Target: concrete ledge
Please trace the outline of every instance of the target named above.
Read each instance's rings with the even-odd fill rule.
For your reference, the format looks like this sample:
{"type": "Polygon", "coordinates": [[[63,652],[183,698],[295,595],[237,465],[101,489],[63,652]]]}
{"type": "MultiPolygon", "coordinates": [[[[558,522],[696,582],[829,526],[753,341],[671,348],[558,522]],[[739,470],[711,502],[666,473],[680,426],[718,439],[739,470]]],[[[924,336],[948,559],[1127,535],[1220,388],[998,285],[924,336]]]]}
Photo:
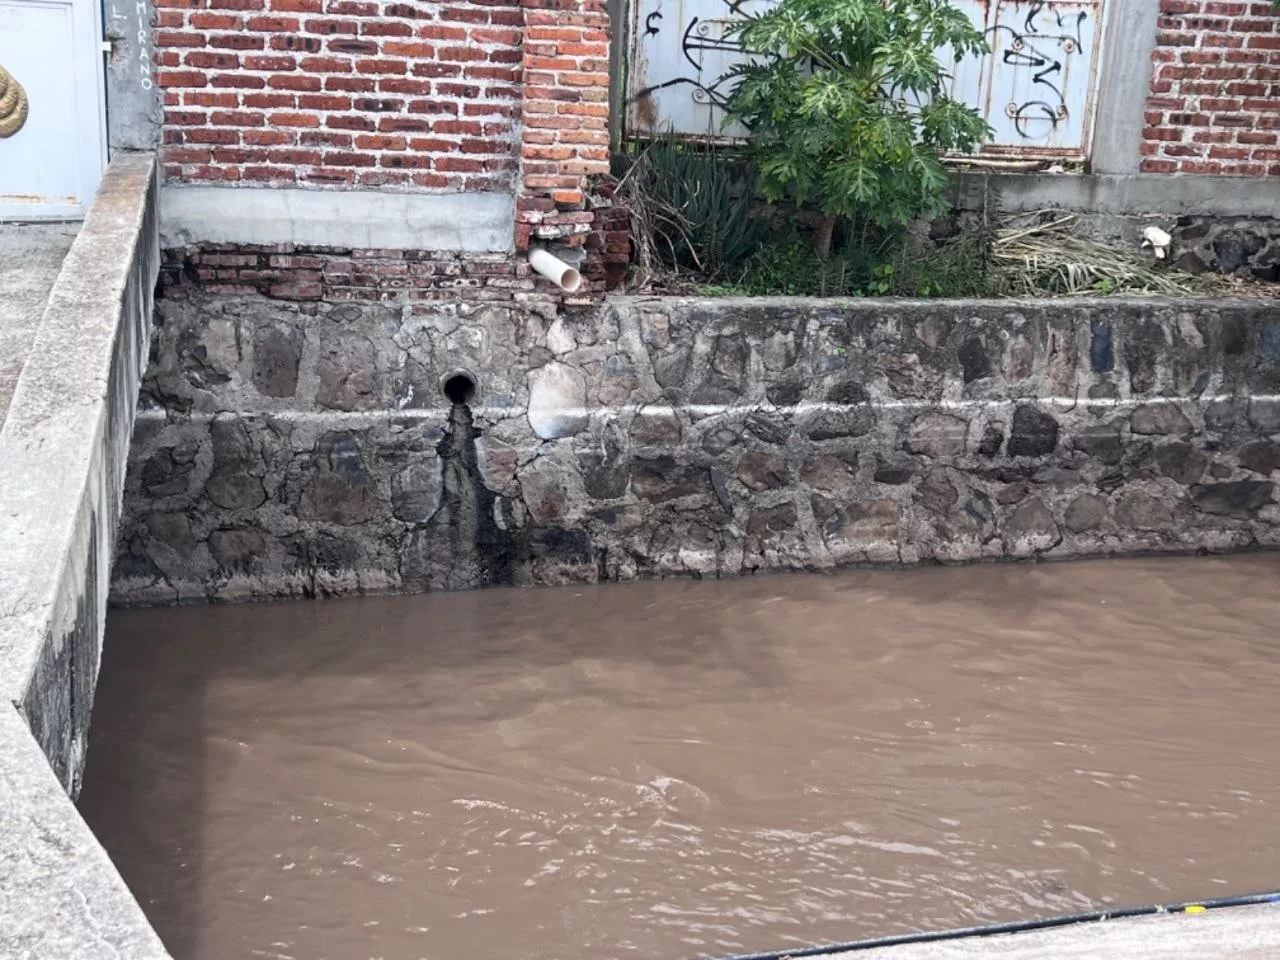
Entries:
{"type": "MultiPolygon", "coordinates": [[[[855,954],[864,960],[1065,960],[1097,960],[1101,958],[1125,958],[1131,960],[1266,960],[1280,955],[1280,905],[1258,905],[1215,909],[1199,914],[1162,915],[1087,923],[1034,932],[885,947],[855,954]]],[[[837,955],[854,957],[851,952],[837,955]]]]}
{"type": "Polygon", "coordinates": [[[148,355],[153,291],[158,269],[155,165],[152,156],[132,155],[111,162],[92,208],[55,283],[0,435],[0,704],[16,704],[65,789],[75,796],[84,759],[86,736],[100,656],[111,560],[140,377],[148,355]]]}
{"type": "Polygon", "coordinates": [[[406,249],[482,253],[514,250],[514,197],[507,193],[417,194],[168,185],[162,191],[162,238],[165,249],[201,243],[290,244],[348,248],[406,249]]]}
{"type": "Polygon", "coordinates": [[[1280,217],[1280,180],[1272,178],[1135,174],[1131,175],[961,172],[955,175],[953,203],[962,210],[981,209],[985,200],[999,198],[998,208],[1010,212],[1060,209],[1085,213],[1124,216],[1185,216],[1280,217]]]}
{"type": "Polygon", "coordinates": [[[0,956],[33,960],[166,960],[169,956],[96,838],[81,818],[18,713],[9,704],[0,704],[0,956]]]}

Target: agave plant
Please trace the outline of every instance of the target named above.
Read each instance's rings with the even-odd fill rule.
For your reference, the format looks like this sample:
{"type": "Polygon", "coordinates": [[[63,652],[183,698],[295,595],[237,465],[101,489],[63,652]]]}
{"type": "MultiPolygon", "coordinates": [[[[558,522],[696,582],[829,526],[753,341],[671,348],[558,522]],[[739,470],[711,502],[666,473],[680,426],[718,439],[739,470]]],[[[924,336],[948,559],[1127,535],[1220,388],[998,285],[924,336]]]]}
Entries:
{"type": "Polygon", "coordinates": [[[649,259],[673,269],[693,269],[710,279],[721,276],[726,268],[745,259],[756,248],[762,227],[747,214],[755,186],[743,164],[731,155],[684,143],[669,132],[637,145],[633,152],[616,155],[614,175],[618,177],[620,197],[631,211],[633,237],[642,267],[650,267],[649,259]]]}

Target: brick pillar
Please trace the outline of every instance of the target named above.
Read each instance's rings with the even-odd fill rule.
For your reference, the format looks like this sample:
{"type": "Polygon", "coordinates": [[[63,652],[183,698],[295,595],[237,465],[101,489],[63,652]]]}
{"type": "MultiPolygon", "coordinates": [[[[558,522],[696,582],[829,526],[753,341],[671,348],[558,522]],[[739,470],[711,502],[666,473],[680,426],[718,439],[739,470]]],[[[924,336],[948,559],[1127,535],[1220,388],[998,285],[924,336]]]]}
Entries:
{"type": "Polygon", "coordinates": [[[525,19],[522,66],[523,120],[521,139],[521,184],[517,205],[517,248],[524,252],[534,240],[554,245],[581,246],[592,228],[594,215],[587,207],[587,178],[609,172],[609,21],[604,0],[520,0],[525,19]]]}

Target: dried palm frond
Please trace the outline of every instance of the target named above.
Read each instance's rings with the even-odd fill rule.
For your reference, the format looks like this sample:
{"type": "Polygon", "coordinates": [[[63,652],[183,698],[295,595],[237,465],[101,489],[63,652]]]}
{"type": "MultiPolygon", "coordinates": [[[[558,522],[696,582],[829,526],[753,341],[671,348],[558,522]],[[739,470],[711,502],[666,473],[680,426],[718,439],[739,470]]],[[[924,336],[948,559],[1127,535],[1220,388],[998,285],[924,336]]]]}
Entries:
{"type": "Polygon", "coordinates": [[[1052,219],[1029,226],[1007,226],[995,232],[989,253],[997,282],[1004,293],[1019,296],[1063,296],[1121,293],[1180,296],[1230,292],[1242,286],[1239,280],[1216,274],[1195,275],[1148,263],[1141,254],[1077,235],[1074,231],[1077,219],[1074,215],[1057,215],[1052,219]]]}

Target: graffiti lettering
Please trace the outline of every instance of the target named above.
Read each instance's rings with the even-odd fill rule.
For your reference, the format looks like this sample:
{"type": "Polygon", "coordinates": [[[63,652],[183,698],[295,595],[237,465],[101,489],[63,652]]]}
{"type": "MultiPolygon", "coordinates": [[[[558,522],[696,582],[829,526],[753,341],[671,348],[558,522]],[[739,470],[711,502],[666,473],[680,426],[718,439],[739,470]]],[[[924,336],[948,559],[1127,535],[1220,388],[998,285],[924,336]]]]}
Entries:
{"type": "MultiPolygon", "coordinates": [[[[151,47],[151,32],[149,24],[150,13],[146,0],[137,0],[132,4],[138,25],[135,35],[137,54],[133,56],[126,43],[118,61],[123,65],[133,61],[138,72],[138,83],[142,90],[150,91],[154,86],[151,47]]],[[[128,36],[123,28],[128,19],[113,2],[110,9],[112,25],[107,35],[115,41],[125,42],[128,36]]]]}
{"type": "MultiPolygon", "coordinates": [[[[729,64],[741,57],[742,49],[739,39],[727,35],[729,23],[743,17],[743,6],[758,2],[767,4],[771,0],[712,0],[702,5],[702,13],[715,12],[713,7],[723,5],[727,14],[719,19],[691,14],[680,33],[679,55],[684,66],[673,76],[641,87],[629,96],[627,101],[634,118],[640,120],[642,126],[651,126],[652,95],[661,91],[682,88],[687,89],[693,102],[719,114],[725,106],[726,92],[721,90],[719,78],[729,64]],[[720,55],[713,63],[708,61],[707,54],[720,55]]],[[[650,37],[660,33],[656,22],[665,19],[659,10],[644,16],[644,37],[650,37]]]]}
{"type": "Polygon", "coordinates": [[[992,49],[1000,52],[1002,63],[1014,68],[1005,82],[1015,95],[1004,109],[1018,135],[1026,140],[1047,140],[1071,115],[1063,80],[1073,57],[1079,59],[1084,46],[1084,27],[1088,19],[1088,11],[1078,10],[1074,18],[1059,11],[1046,12],[1046,0],[1031,2],[1020,29],[999,23],[986,31],[992,49]],[[1039,96],[1025,94],[1019,76],[1021,68],[1031,69],[1030,86],[1039,96]]]}
{"type": "Polygon", "coordinates": [[[139,25],[138,34],[140,85],[145,91],[153,88],[150,20],[148,5],[144,0],[135,0],[135,13],[138,18],[139,25]]]}

